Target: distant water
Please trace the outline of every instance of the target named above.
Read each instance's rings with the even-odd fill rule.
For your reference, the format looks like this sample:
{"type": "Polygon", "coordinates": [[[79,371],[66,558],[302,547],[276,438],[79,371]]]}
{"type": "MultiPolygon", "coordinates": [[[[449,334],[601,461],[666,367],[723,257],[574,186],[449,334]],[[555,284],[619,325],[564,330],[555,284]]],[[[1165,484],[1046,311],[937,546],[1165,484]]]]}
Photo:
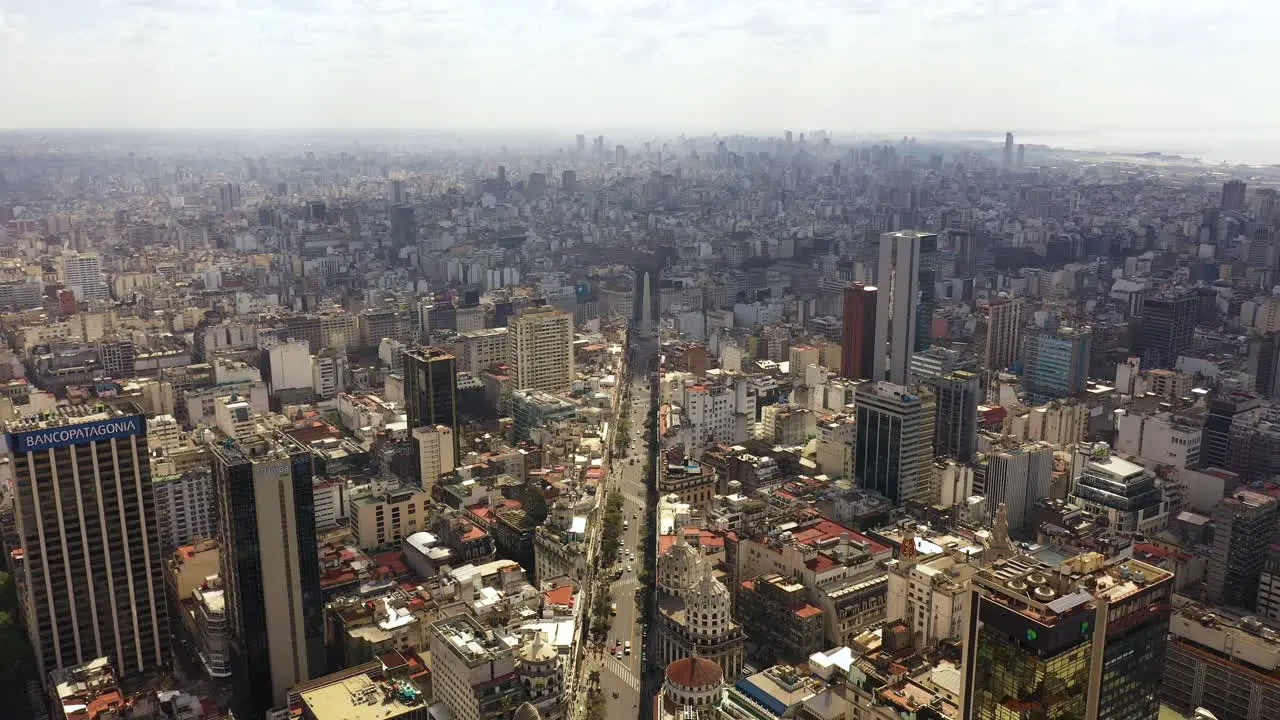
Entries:
{"type": "MultiPolygon", "coordinates": [[[[1071,150],[1140,153],[1153,152],[1197,158],[1206,163],[1221,163],[1258,165],[1280,164],[1280,128],[1253,127],[1236,129],[1221,129],[1167,128],[1053,132],[1020,134],[1014,129],[1015,142],[1071,150]]],[[[1005,137],[1001,135],[973,137],[972,140],[1002,143],[1005,137]]]]}

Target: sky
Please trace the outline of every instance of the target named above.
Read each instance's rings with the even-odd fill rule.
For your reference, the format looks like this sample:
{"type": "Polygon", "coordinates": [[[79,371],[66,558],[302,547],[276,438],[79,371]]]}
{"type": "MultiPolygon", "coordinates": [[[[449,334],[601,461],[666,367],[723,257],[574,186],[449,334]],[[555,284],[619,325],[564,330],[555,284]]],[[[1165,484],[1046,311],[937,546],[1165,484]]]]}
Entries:
{"type": "Polygon", "coordinates": [[[1280,94],[1274,91],[1280,65],[1280,4],[1266,0],[233,0],[0,0],[0,128],[361,128],[550,129],[591,133],[593,128],[775,133],[782,128],[882,132],[1015,128],[1032,134],[1057,130],[1172,128],[1175,134],[1249,126],[1252,132],[1280,135],[1280,94]]]}

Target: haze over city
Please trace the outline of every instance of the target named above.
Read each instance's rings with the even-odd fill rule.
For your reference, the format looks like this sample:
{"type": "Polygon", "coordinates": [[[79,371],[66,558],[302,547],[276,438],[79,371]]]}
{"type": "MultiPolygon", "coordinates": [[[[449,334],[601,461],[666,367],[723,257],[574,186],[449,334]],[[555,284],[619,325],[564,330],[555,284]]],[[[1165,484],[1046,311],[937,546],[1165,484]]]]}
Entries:
{"type": "Polygon", "coordinates": [[[1243,132],[1268,146],[1255,161],[1275,160],[1280,99],[1263,89],[1280,63],[1280,48],[1263,34],[1280,21],[1280,8],[1263,0],[1241,0],[1214,5],[1156,0],[1116,3],[1093,0],[1003,0],[959,3],[912,3],[893,0],[758,2],[631,0],[551,0],[472,3],[449,0],[60,0],[44,3],[0,2],[0,63],[22,71],[7,74],[0,126],[12,128],[78,127],[571,129],[582,127],[694,132],[775,132],[783,126],[894,133],[1020,128],[1109,134],[1102,145],[1168,145],[1248,161],[1230,138],[1243,132]]]}

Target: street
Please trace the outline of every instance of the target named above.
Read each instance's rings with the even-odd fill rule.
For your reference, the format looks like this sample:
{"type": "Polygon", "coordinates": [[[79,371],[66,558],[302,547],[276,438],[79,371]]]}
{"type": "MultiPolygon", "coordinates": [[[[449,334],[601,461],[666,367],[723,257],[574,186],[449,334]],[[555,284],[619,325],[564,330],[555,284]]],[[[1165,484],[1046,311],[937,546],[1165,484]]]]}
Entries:
{"type": "Polygon", "coordinates": [[[618,561],[613,568],[601,568],[606,573],[622,568],[621,577],[611,583],[611,595],[617,609],[606,644],[600,676],[607,709],[607,718],[635,718],[639,716],[640,670],[644,628],[641,608],[637,602],[636,592],[639,587],[639,575],[643,569],[641,542],[642,525],[646,519],[644,466],[648,451],[644,434],[645,423],[651,406],[647,381],[641,377],[631,381],[631,416],[629,423],[631,441],[625,459],[615,459],[614,487],[622,494],[624,527],[618,561]],[[615,647],[624,647],[628,640],[632,645],[631,654],[613,652],[615,647]]]}

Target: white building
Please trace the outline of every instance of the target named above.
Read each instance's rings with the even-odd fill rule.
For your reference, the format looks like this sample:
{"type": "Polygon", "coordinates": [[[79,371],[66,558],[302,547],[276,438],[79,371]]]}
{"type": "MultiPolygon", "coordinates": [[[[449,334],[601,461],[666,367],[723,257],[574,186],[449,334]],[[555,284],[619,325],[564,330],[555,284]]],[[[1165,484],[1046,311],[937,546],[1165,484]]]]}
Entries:
{"type": "Polygon", "coordinates": [[[1053,446],[1047,443],[1024,443],[1015,441],[1002,447],[994,447],[987,453],[979,453],[978,464],[973,475],[973,493],[988,498],[989,521],[994,519],[995,510],[1001,504],[1006,504],[1009,529],[1015,531],[1030,529],[1035,504],[1039,499],[1049,497],[1054,463],[1053,446]]]}
{"type": "Polygon", "coordinates": [[[167,552],[180,546],[192,543],[199,539],[216,537],[216,505],[211,475],[206,467],[177,474],[153,477],[153,486],[155,510],[158,521],[161,539],[167,552]]]}
{"type": "Polygon", "coordinates": [[[1116,450],[1122,453],[1140,456],[1149,460],[1179,468],[1195,467],[1199,462],[1202,430],[1200,425],[1180,416],[1165,412],[1153,415],[1147,415],[1118,410],[1116,414],[1117,437],[1116,450]]]}
{"type": "Polygon", "coordinates": [[[344,479],[317,478],[313,479],[313,493],[315,513],[315,523],[317,528],[325,528],[335,526],[348,518],[348,481],[344,479]]]}
{"type": "Polygon", "coordinates": [[[977,568],[950,554],[938,553],[922,557],[913,552],[888,562],[888,584],[885,620],[889,622],[904,621],[910,627],[913,647],[920,648],[932,646],[939,641],[959,637],[961,632],[968,603],[968,581],[977,568]]]}
{"type": "Polygon", "coordinates": [[[274,344],[267,349],[269,367],[268,374],[268,389],[273,394],[283,390],[306,388],[312,388],[311,356],[308,344],[304,341],[288,341],[274,344]]]}
{"type": "Polygon", "coordinates": [[[757,395],[745,378],[716,373],[707,381],[688,380],[673,389],[672,401],[679,409],[677,414],[680,435],[693,456],[699,456],[703,448],[712,443],[739,443],[749,440],[755,420],[757,395]]]}
{"type": "Polygon", "coordinates": [[[877,317],[875,333],[874,377],[902,385],[907,384],[910,359],[916,348],[917,317],[920,300],[920,277],[923,250],[927,244],[936,250],[937,238],[935,234],[912,231],[899,231],[882,234],[880,241],[878,270],[877,317]]]}
{"type": "Polygon", "coordinates": [[[333,399],[338,393],[346,392],[346,378],[348,367],[348,362],[344,353],[328,351],[310,357],[312,383],[311,387],[319,398],[324,400],[333,399]]]}
{"type": "Polygon", "coordinates": [[[72,290],[78,300],[105,300],[109,298],[109,290],[101,266],[100,258],[95,254],[67,254],[62,257],[62,276],[64,284],[72,290]]]}

